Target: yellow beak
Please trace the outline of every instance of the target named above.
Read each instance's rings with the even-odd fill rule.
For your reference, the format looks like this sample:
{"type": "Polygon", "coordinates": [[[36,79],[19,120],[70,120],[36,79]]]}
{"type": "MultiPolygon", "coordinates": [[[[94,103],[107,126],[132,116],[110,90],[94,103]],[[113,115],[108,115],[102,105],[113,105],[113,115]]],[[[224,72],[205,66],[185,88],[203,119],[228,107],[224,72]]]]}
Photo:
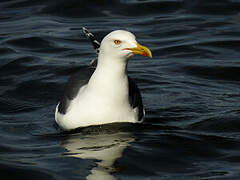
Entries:
{"type": "Polygon", "coordinates": [[[127,48],[127,49],[132,51],[134,54],[138,54],[152,58],[152,54],[150,50],[146,47],[141,45],[138,43],[137,42],[137,47],[135,48],[127,48]]]}

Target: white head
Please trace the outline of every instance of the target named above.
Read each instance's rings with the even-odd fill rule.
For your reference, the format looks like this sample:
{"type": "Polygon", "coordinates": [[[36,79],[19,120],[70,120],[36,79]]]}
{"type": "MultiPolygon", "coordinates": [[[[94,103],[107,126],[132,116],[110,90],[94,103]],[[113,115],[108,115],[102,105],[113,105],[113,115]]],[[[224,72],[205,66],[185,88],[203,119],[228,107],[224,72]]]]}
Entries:
{"type": "Polygon", "coordinates": [[[141,45],[137,43],[135,36],[131,33],[127,31],[121,30],[117,30],[110,33],[106,36],[104,38],[101,43],[100,50],[100,56],[107,56],[111,58],[112,59],[118,59],[121,61],[127,62],[128,59],[135,54],[140,54],[145,56],[152,57],[151,51],[146,47],[142,46],[141,45]]]}

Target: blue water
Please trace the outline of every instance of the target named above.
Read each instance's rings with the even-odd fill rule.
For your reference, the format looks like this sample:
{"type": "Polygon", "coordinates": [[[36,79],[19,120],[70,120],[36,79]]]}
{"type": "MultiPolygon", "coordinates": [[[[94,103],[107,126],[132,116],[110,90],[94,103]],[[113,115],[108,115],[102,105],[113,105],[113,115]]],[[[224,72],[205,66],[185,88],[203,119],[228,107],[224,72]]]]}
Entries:
{"type": "Polygon", "coordinates": [[[236,0],[209,1],[201,0],[128,0],[101,1],[73,0],[50,1],[24,0],[1,0],[0,6],[0,172],[2,176],[11,179],[84,179],[159,180],[236,180],[240,179],[240,67],[239,63],[240,53],[240,2],[236,0]],[[81,30],[84,25],[100,39],[113,30],[124,29],[134,32],[138,41],[152,50],[153,58],[149,59],[139,56],[133,57],[129,63],[129,75],[135,79],[142,93],[144,106],[146,110],[146,119],[143,125],[117,124],[85,128],[76,132],[68,134],[62,134],[54,122],[55,107],[63,92],[64,85],[70,75],[80,68],[86,66],[95,57],[93,49],[81,30]]]}

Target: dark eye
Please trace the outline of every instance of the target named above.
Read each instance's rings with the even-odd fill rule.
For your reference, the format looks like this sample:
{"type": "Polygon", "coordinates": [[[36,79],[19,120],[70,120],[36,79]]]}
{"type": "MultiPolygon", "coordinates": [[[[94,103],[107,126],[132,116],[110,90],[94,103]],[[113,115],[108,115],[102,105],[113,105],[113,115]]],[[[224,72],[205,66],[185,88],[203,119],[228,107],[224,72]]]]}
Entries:
{"type": "Polygon", "coordinates": [[[114,40],[114,43],[117,45],[121,44],[121,41],[119,40],[114,40]]]}

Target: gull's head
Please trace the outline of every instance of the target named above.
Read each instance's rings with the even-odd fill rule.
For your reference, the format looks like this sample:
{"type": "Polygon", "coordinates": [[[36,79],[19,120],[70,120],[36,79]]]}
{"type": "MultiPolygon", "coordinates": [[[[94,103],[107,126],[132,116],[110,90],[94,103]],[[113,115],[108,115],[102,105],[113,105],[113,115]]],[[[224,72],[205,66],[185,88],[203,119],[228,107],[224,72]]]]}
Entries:
{"type": "Polygon", "coordinates": [[[141,45],[136,41],[136,36],[131,33],[127,31],[121,30],[117,30],[110,33],[106,36],[104,38],[101,43],[100,50],[100,55],[101,53],[104,57],[105,55],[111,58],[123,60],[127,60],[132,56],[135,54],[138,54],[149,57],[152,57],[152,54],[150,50],[146,47],[141,45]]]}

